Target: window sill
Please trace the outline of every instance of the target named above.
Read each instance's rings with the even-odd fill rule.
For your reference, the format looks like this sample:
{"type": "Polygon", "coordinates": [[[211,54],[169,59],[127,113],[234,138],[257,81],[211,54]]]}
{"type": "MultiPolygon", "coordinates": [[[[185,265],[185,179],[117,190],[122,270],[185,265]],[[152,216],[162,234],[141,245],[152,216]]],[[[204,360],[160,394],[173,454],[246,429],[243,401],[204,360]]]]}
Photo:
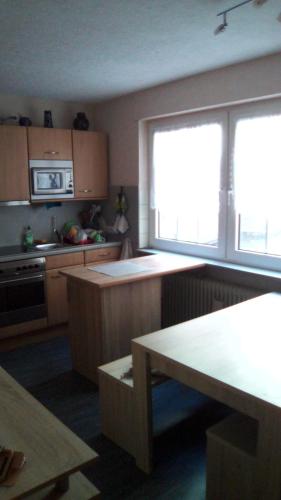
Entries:
{"type": "Polygon", "coordinates": [[[188,257],[190,259],[199,260],[204,262],[208,265],[240,272],[249,274],[253,276],[261,277],[272,278],[281,282],[281,272],[277,271],[248,266],[223,261],[192,256],[187,254],[181,254],[174,252],[170,252],[157,249],[153,248],[141,248],[137,250],[139,254],[143,253],[150,254],[159,254],[174,255],[172,254],[181,255],[184,259],[184,257],[188,257]]]}

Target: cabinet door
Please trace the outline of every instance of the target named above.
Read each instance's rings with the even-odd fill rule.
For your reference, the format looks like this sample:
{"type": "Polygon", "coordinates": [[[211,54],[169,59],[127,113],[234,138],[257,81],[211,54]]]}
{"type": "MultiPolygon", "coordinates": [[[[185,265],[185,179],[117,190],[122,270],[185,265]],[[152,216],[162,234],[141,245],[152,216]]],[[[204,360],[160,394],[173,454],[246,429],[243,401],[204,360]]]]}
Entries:
{"type": "MultiPolygon", "coordinates": [[[[59,324],[68,322],[68,310],[67,287],[67,278],[60,274],[60,269],[55,269],[53,270],[49,270],[46,272],[47,278],[46,284],[47,288],[47,296],[48,318],[48,326],[53,326],[59,324]]],[[[82,266],[74,266],[77,267],[84,267],[82,266]]],[[[64,267],[63,270],[68,269],[64,267]]]]}
{"type": "Polygon", "coordinates": [[[17,126],[8,126],[0,125],[0,175],[1,179],[0,184],[0,201],[26,201],[30,199],[29,191],[28,168],[27,137],[26,128],[17,126]]]}
{"type": "Polygon", "coordinates": [[[108,197],[108,177],[107,154],[107,142],[106,135],[100,132],[72,131],[73,143],[74,176],[75,196],[76,199],[101,199],[108,197]]]}
{"type": "Polygon", "coordinates": [[[36,159],[63,160],[72,160],[72,152],[71,131],[69,130],[38,127],[28,128],[28,143],[29,159],[36,160],[36,159]]]}
{"type": "Polygon", "coordinates": [[[85,264],[94,263],[96,262],[97,264],[102,262],[118,260],[120,258],[121,248],[122,247],[105,247],[103,248],[85,251],[85,264]]]}

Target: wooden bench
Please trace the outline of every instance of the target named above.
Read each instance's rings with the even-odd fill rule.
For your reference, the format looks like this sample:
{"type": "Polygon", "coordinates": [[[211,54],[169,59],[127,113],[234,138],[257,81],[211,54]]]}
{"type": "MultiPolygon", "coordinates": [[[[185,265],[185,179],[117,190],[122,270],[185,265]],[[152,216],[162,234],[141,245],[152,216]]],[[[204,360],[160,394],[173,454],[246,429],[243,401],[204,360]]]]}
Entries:
{"type": "MultiPolygon", "coordinates": [[[[99,390],[102,430],[103,434],[129,453],[135,456],[135,441],[134,437],[135,419],[135,406],[134,383],[132,376],[124,376],[132,367],[132,356],[130,355],[122,358],[99,367],[98,369],[99,375],[99,390]]],[[[152,371],[152,385],[155,386],[167,380],[167,377],[157,374],[153,375],[152,371]]]]}
{"type": "Polygon", "coordinates": [[[251,418],[238,413],[235,413],[207,430],[207,489],[206,500],[249,500],[254,498],[254,479],[256,460],[257,428],[257,421],[251,418]]]}

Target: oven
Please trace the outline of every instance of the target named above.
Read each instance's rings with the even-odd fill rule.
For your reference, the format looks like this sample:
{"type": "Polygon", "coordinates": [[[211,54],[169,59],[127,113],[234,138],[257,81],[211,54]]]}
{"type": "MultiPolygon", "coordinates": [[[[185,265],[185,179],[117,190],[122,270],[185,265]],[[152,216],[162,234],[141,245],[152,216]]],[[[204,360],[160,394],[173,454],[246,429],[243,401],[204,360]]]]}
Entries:
{"type": "Polygon", "coordinates": [[[0,327],[4,327],[15,324],[47,317],[47,309],[45,295],[45,258],[32,258],[30,259],[0,263],[0,327]]]}
{"type": "Polygon", "coordinates": [[[31,160],[29,163],[30,169],[31,191],[31,200],[36,200],[74,198],[73,175],[73,161],[53,160],[31,160]]]}

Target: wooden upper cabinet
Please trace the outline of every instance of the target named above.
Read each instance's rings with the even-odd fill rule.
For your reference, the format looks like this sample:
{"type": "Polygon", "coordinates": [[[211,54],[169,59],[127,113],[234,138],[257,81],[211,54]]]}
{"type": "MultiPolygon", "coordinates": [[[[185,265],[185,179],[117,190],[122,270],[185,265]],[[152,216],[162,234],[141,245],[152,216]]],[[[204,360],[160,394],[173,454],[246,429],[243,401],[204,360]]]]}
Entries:
{"type": "Polygon", "coordinates": [[[7,126],[1,125],[0,130],[0,201],[28,201],[30,196],[29,191],[28,166],[27,135],[26,128],[18,126],[7,126]]]}
{"type": "Polygon", "coordinates": [[[37,127],[28,128],[28,142],[29,160],[40,160],[44,159],[55,160],[72,160],[72,151],[71,130],[49,128],[37,127]]]}
{"type": "Polygon", "coordinates": [[[73,148],[74,174],[75,199],[101,199],[108,197],[108,176],[107,153],[107,138],[105,134],[100,132],[78,131],[72,130],[73,148]]]}

